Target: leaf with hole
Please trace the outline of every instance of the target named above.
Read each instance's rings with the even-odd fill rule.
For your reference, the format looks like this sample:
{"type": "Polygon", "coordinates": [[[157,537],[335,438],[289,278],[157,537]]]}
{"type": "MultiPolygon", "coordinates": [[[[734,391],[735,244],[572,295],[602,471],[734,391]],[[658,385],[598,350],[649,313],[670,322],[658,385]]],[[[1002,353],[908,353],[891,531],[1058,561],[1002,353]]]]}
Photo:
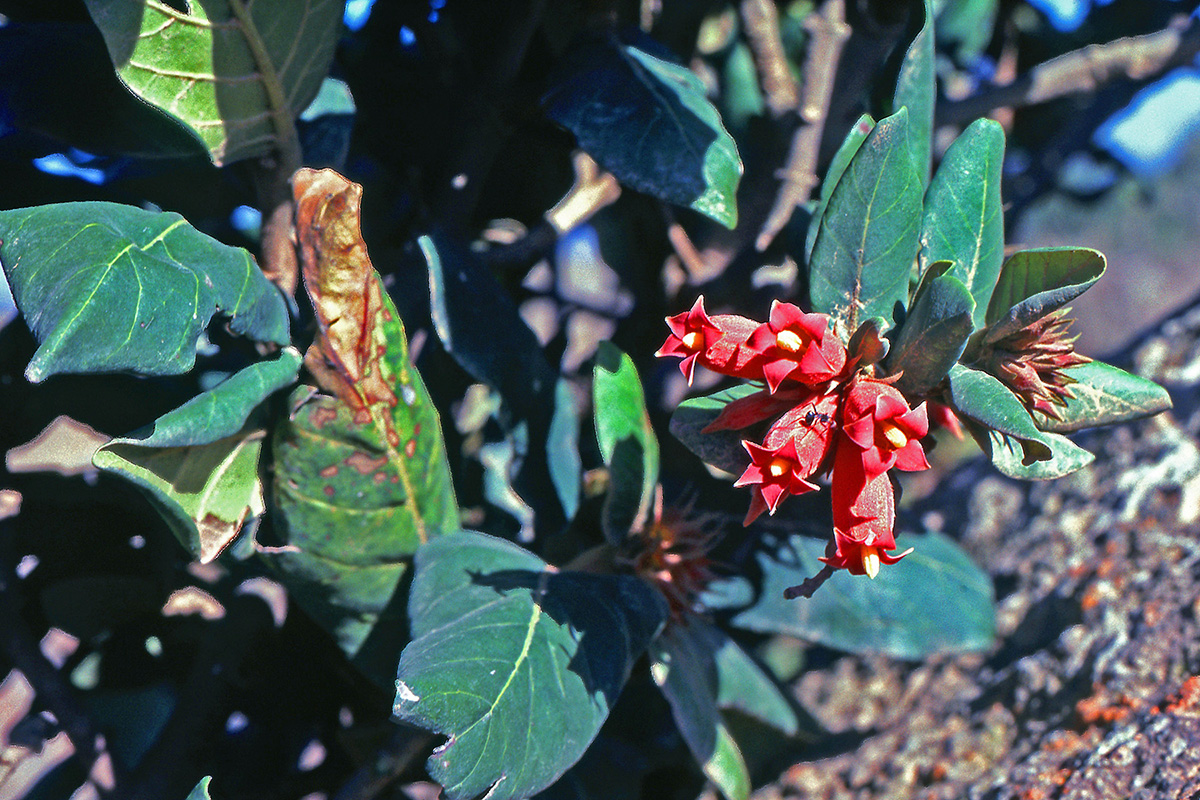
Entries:
{"type": "Polygon", "coordinates": [[[879,316],[891,321],[897,304],[903,307],[908,300],[909,280],[918,248],[924,184],[910,157],[908,111],[903,109],[878,123],[855,154],[832,193],[818,230],[809,267],[810,293],[814,311],[830,314],[852,332],[862,319],[879,316]]]}
{"type": "Polygon", "coordinates": [[[977,120],[964,131],[947,150],[926,194],[921,233],[922,250],[921,257],[922,267],[943,260],[954,262],[956,275],[967,287],[975,301],[974,322],[977,327],[985,326],[989,305],[1003,261],[1004,235],[1000,187],[1005,143],[1003,129],[994,120],[977,120]]]}
{"type": "Polygon", "coordinates": [[[228,317],[232,333],[283,345],[290,342],[286,303],[245,250],[224,245],[191,227],[180,215],[103,202],[82,202],[0,211],[0,258],[16,303],[40,345],[24,374],[33,383],[55,374],[130,371],[145,375],[180,374],[193,368],[199,336],[217,313],[228,317]]]}
{"type": "Polygon", "coordinates": [[[690,70],[610,37],[581,43],[571,48],[552,88],[541,98],[548,117],[574,133],[581,148],[624,184],[652,196],[693,209],[732,229],[737,223],[736,193],[743,167],[732,136],[724,129],[718,110],[708,101],[702,81],[690,70]]]}
{"type": "Polygon", "coordinates": [[[394,713],[404,721],[449,737],[427,761],[427,769],[451,800],[465,800],[485,793],[493,800],[525,799],[551,784],[582,756],[607,716],[635,662],[666,620],[665,602],[651,586],[636,577],[555,571],[533,554],[509,542],[465,530],[435,539],[419,551],[408,605],[413,639],[399,660],[394,713]]]}
{"type": "Polygon", "coordinates": [[[764,578],[761,592],[755,604],[732,619],[735,626],[762,633],[782,633],[829,647],[859,653],[881,653],[897,658],[917,660],[938,652],[968,652],[986,650],[992,643],[996,632],[992,581],[955,543],[938,533],[898,536],[898,548],[915,550],[898,563],[882,569],[876,579],[852,575],[843,570],[836,571],[809,599],[784,600],[783,591],[818,573],[824,565],[817,559],[825,554],[826,541],[794,535],[759,553],[758,559],[764,578]]]}
{"type": "Polygon", "coordinates": [[[103,35],[113,65],[128,89],[147,103],[182,121],[204,144],[218,166],[285,148],[295,136],[293,121],[315,97],[329,69],[341,29],[343,3],[332,0],[189,0],[175,7],[156,0],[85,0],[89,14],[103,35]]]}

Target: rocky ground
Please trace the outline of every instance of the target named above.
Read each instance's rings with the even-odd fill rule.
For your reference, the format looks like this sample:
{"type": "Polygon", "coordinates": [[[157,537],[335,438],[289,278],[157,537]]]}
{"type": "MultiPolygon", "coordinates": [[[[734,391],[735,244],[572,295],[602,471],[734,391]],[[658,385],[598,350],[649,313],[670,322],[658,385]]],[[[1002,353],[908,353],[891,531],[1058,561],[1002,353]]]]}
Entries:
{"type": "Polygon", "coordinates": [[[957,538],[994,577],[999,601],[998,640],[992,651],[980,656],[944,657],[914,666],[882,658],[840,657],[823,669],[807,671],[795,688],[798,700],[847,744],[796,764],[756,795],[757,800],[845,798],[947,800],[1158,799],[1200,800],[1200,447],[1200,304],[1196,302],[1125,352],[1126,365],[1170,388],[1176,409],[1156,418],[1087,434],[1078,441],[1098,455],[1092,467],[1054,482],[1026,484],[1002,478],[985,463],[973,463],[951,475],[928,502],[926,519],[957,538]],[[960,509],[960,518],[945,518],[945,509],[960,509]]]}

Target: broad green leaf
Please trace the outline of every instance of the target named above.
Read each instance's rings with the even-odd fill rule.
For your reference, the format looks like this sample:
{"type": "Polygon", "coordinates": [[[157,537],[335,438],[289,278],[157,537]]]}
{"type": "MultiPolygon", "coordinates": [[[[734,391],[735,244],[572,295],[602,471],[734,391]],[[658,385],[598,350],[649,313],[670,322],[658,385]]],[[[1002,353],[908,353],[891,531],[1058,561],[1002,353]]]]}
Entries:
{"type": "Polygon", "coordinates": [[[851,161],[875,126],[875,121],[869,114],[863,114],[852,127],[833,157],[822,184],[819,198],[814,207],[807,231],[805,249],[806,258],[810,261],[820,225],[831,195],[851,161]]]}
{"type": "Polygon", "coordinates": [[[593,399],[596,434],[601,454],[610,474],[609,492],[602,514],[602,523],[606,537],[612,543],[621,543],[633,530],[639,530],[649,519],[659,475],[659,445],[651,425],[640,380],[632,359],[609,342],[601,342],[593,371],[593,399]]]}
{"type": "Polygon", "coordinates": [[[732,639],[718,629],[712,628],[716,644],[714,651],[717,685],[717,707],[724,709],[733,709],[763,722],[789,736],[795,736],[799,731],[799,721],[792,703],[785,697],[774,680],[732,639]]]}
{"type": "Polygon", "coordinates": [[[1045,434],[1037,428],[1029,412],[1017,396],[995,377],[983,371],[956,364],[949,371],[950,400],[954,410],[963,416],[980,423],[989,430],[1019,439],[1024,454],[1022,459],[1027,463],[1051,458],[1051,447],[1045,440],[1045,434]]]}
{"type": "Polygon", "coordinates": [[[749,774],[741,753],[721,717],[717,703],[718,682],[714,651],[719,645],[719,632],[706,622],[696,620],[687,625],[677,624],[669,626],[651,645],[651,675],[668,701],[680,733],[705,774],[720,790],[727,800],[746,800],[750,790],[749,774]]]}
{"type": "Polygon", "coordinates": [[[714,421],[728,403],[761,391],[762,387],[749,384],[743,384],[702,397],[685,400],[676,409],[671,418],[670,431],[676,438],[703,461],[725,471],[736,475],[741,473],[749,462],[749,457],[741,443],[746,434],[733,430],[725,430],[708,433],[700,432],[708,425],[714,421]]]}
{"type": "Polygon", "coordinates": [[[548,117],[574,133],[581,148],[623,183],[639,191],[679,205],[688,206],[732,229],[737,223],[736,193],[743,167],[733,139],[724,128],[719,113],[707,99],[702,81],[688,69],[655,57],[634,46],[622,44],[613,37],[574,46],[553,87],[541,98],[548,117]]]}
{"type": "Polygon", "coordinates": [[[987,650],[996,633],[991,579],[952,541],[937,533],[898,536],[898,548],[915,550],[897,564],[882,568],[876,579],[851,575],[842,569],[834,573],[809,599],[785,600],[784,589],[799,584],[821,570],[826,542],[796,535],[779,544],[776,552],[763,552],[758,558],[765,580],[757,603],[734,618],[733,625],[753,631],[789,635],[834,648],[859,653],[881,653],[897,658],[918,660],[934,653],[987,650]]]}
{"type": "Polygon", "coordinates": [[[972,433],[1000,472],[1012,478],[1027,480],[1046,480],[1058,478],[1076,471],[1091,463],[1095,459],[1093,454],[1075,444],[1064,436],[1054,433],[1042,433],[1042,442],[1050,448],[1050,457],[1027,464],[1022,454],[1022,443],[996,431],[981,432],[970,425],[972,433]]]}
{"type": "Polygon", "coordinates": [[[1061,419],[1053,419],[1039,412],[1034,412],[1038,427],[1045,431],[1064,433],[1090,427],[1127,421],[1155,414],[1173,407],[1167,391],[1153,382],[1102,362],[1093,361],[1064,371],[1065,375],[1077,381],[1068,387],[1074,397],[1068,400],[1065,407],[1056,407],[1061,419]]]}
{"type": "Polygon", "coordinates": [[[305,286],[317,316],[319,333],[305,360],[326,395],[303,385],[292,394],[289,418],[277,427],[273,446],[275,526],[283,545],[261,553],[303,608],[332,633],[345,652],[364,673],[383,685],[389,685],[403,639],[403,595],[396,593],[414,551],[423,543],[460,526],[438,414],[410,357],[403,322],[372,266],[357,225],[361,189],[330,171],[301,171],[292,179],[297,198],[297,229],[305,286]]]}
{"type": "Polygon", "coordinates": [[[1002,127],[993,120],[981,119],[971,124],[948,149],[926,194],[921,234],[923,264],[946,260],[954,262],[957,277],[966,285],[975,300],[974,322],[977,327],[985,326],[988,307],[1003,261],[1004,232],[1000,189],[1004,154],[1004,136],[1002,127]]]}
{"type": "Polygon", "coordinates": [[[550,785],[578,760],[596,735],[623,686],[634,663],[666,620],[666,607],[660,595],[646,583],[634,577],[556,571],[513,543],[465,530],[441,537],[419,550],[408,606],[413,639],[399,660],[394,713],[404,721],[450,737],[430,758],[426,767],[450,800],[466,800],[486,793],[491,800],[523,799],[550,785]]]}
{"type": "Polygon", "coordinates": [[[940,262],[929,269],[942,272],[923,284],[900,331],[888,362],[890,373],[902,373],[896,385],[907,395],[918,396],[927,392],[943,380],[964,350],[973,329],[972,317],[975,306],[969,290],[957,276],[957,268],[947,273],[948,262],[940,262]]]}
{"type": "Polygon", "coordinates": [[[565,377],[556,382],[554,411],[547,434],[547,454],[551,480],[568,521],[574,518],[580,504],[582,484],[582,461],[579,453],[580,411],[572,385],[565,377]]]}
{"type": "Polygon", "coordinates": [[[217,166],[266,153],[295,137],[293,120],[313,100],[329,68],[340,32],[343,4],[334,0],[185,0],[180,10],[159,0],[85,0],[89,12],[103,36],[117,73],[134,95],[185,123],[204,144],[217,166]]]}
{"type": "Polygon", "coordinates": [[[928,183],[931,164],[931,148],[933,136],[933,121],[936,90],[934,35],[934,24],[932,0],[923,0],[923,24],[907,50],[901,65],[893,98],[893,109],[908,108],[910,130],[909,145],[913,164],[921,178],[923,185],[928,183]]]}
{"type": "Polygon", "coordinates": [[[95,466],[131,481],[146,491],[185,548],[203,563],[211,562],[233,539],[247,522],[261,515],[264,510],[263,492],[258,470],[264,432],[252,428],[207,444],[173,447],[145,447],[136,440],[117,439],[101,447],[92,459],[95,466]]]}
{"type": "Polygon", "coordinates": [[[144,447],[179,447],[205,444],[234,435],[244,426],[252,411],[271,394],[296,382],[302,358],[295,348],[289,347],[284,349],[276,359],[254,363],[234,374],[212,389],[201,394],[155,421],[145,437],[136,436],[119,441],[144,447]]]}
{"type": "Polygon", "coordinates": [[[208,790],[209,785],[211,781],[211,776],[204,776],[189,794],[186,800],[210,800],[210,796],[208,790]]]}
{"type": "Polygon", "coordinates": [[[830,314],[843,322],[848,330],[855,330],[860,319],[879,316],[892,321],[895,304],[905,305],[908,298],[909,278],[918,249],[918,238],[922,209],[923,183],[910,157],[908,111],[904,109],[878,123],[853,158],[833,191],[814,245],[810,267],[810,290],[814,311],[830,314]]]}
{"type": "Polygon", "coordinates": [[[180,374],[193,368],[198,338],[216,313],[228,316],[233,333],[285,345],[290,341],[285,301],[244,249],[226,246],[191,227],[180,215],[103,202],[82,202],[0,211],[0,258],[17,305],[40,345],[25,372],[29,381],[38,382],[57,373],[112,372],[130,370],[145,375],[180,374]]]}
{"type": "Polygon", "coordinates": [[[1063,306],[1088,289],[1104,274],[1106,264],[1104,255],[1091,249],[1062,247],[1018,251],[1003,263],[995,291],[989,303],[986,319],[990,327],[986,338],[989,344],[1011,334],[1063,306]]]}

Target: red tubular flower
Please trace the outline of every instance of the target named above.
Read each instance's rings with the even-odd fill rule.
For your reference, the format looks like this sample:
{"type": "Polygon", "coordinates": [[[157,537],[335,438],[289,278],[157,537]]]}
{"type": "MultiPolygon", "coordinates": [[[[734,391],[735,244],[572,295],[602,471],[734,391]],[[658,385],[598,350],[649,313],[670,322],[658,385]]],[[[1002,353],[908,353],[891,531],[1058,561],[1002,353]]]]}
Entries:
{"type": "Polygon", "coordinates": [[[761,370],[771,392],[775,392],[784,381],[789,378],[808,385],[815,385],[829,381],[839,374],[846,363],[846,350],[841,341],[829,331],[829,316],[817,313],[807,314],[792,304],[773,301],[768,322],[758,327],[748,341],[748,348],[761,355],[763,361],[761,370]]]}
{"type": "Polygon", "coordinates": [[[812,463],[810,454],[798,452],[795,439],[789,438],[774,450],[745,440],[742,444],[753,460],[734,486],[757,485],[757,490],[752,498],[749,510],[743,524],[748,525],[766,510],[774,514],[782,500],[788,496],[816,490],[817,486],[806,480],[819,463],[812,463]]]}
{"type": "Polygon", "coordinates": [[[681,357],[680,369],[691,385],[696,363],[719,373],[753,380],[762,379],[761,362],[756,353],[746,347],[747,340],[759,325],[755,321],[735,315],[718,315],[710,318],[703,306],[703,296],[699,296],[689,311],[665,319],[671,332],[664,344],[654,355],[661,357],[666,356],[681,357]]]}
{"type": "Polygon", "coordinates": [[[911,410],[902,394],[892,385],[875,379],[859,378],[852,382],[847,390],[843,416],[843,429],[848,440],[846,446],[856,448],[859,452],[866,478],[873,479],[894,467],[906,471],[917,471],[929,468],[920,439],[927,435],[929,425],[925,403],[911,410]]]}
{"type": "Polygon", "coordinates": [[[847,569],[851,574],[875,577],[881,564],[895,564],[912,550],[895,555],[888,552],[896,548],[894,533],[895,505],[894,490],[886,472],[869,478],[857,448],[846,436],[839,436],[833,469],[832,500],[835,551],[832,556],[821,557],[821,561],[836,569],[847,569]]]}

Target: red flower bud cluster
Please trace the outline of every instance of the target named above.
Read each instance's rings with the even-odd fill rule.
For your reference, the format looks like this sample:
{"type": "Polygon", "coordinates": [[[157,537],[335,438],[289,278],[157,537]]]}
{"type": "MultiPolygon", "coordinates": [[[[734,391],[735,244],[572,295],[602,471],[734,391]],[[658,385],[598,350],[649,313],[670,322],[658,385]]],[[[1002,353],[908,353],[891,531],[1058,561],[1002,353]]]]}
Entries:
{"type": "Polygon", "coordinates": [[[890,381],[877,379],[848,356],[845,345],[831,330],[828,315],[804,312],[794,305],[775,301],[764,324],[735,315],[708,316],[700,297],[690,311],[666,319],[671,334],[656,355],[682,357],[681,368],[690,383],[696,364],[722,374],[766,384],[764,389],[729,403],[704,432],[741,429],[771,421],[761,441],[742,441],[751,462],[734,485],[755,487],[745,522],[746,526],[765,511],[773,515],[785,498],[818,489],[811,479],[827,472],[831,475],[834,539],[823,561],[833,568],[875,577],[881,564],[893,564],[908,553],[892,554],[896,547],[894,536],[895,496],[889,473],[893,468],[904,471],[924,470],[929,466],[920,440],[928,433],[929,421],[924,402],[913,409],[890,381]]]}

